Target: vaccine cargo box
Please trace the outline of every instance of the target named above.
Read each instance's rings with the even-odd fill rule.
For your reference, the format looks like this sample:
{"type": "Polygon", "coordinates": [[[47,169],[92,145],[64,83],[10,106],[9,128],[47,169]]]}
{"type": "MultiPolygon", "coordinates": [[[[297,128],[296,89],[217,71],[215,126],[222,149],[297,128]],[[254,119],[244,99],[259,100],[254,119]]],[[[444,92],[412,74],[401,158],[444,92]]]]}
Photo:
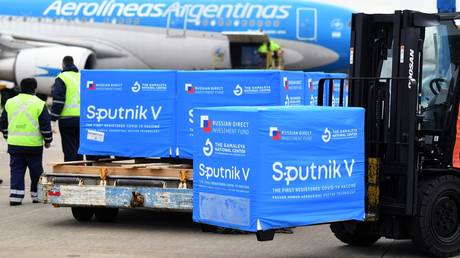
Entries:
{"type": "Polygon", "coordinates": [[[365,167],[364,140],[364,109],[358,108],[316,107],[234,107],[200,108],[195,110],[194,161],[193,220],[200,223],[254,232],[264,230],[349,220],[363,220],[365,215],[364,204],[364,172],[365,167]]]}
{"type": "Polygon", "coordinates": [[[173,71],[121,70],[82,70],[81,87],[80,146],[79,153],[91,155],[109,155],[129,157],[170,157],[175,144],[175,96],[176,76],[177,72],[173,71]]]}
{"type": "MultiPolygon", "coordinates": [[[[319,83],[320,79],[331,79],[333,78],[337,80],[332,80],[333,84],[332,90],[333,90],[332,102],[332,106],[339,106],[340,96],[340,79],[344,79],[348,77],[347,74],[341,73],[335,73],[313,72],[304,72],[306,85],[305,96],[305,105],[310,106],[317,106],[318,100],[318,95],[319,83]]],[[[324,106],[328,101],[328,94],[330,87],[330,80],[326,80],[325,83],[324,93],[323,100],[324,106]]],[[[348,96],[348,83],[346,79],[344,82],[344,87],[343,100],[344,106],[347,106],[348,96]]]]}
{"type": "Polygon", "coordinates": [[[177,144],[176,155],[182,158],[193,158],[194,126],[195,117],[194,108],[199,107],[234,106],[282,106],[305,105],[305,78],[303,72],[293,72],[273,70],[222,70],[220,71],[182,71],[178,72],[177,85],[177,103],[176,107],[177,115],[177,144]]]}
{"type": "MultiPolygon", "coordinates": [[[[332,106],[340,106],[340,88],[341,80],[339,79],[344,79],[348,78],[348,75],[343,73],[329,73],[327,77],[331,79],[333,78],[336,80],[332,80],[333,84],[333,95],[332,106]]],[[[349,81],[345,80],[343,82],[344,86],[343,91],[343,106],[348,106],[348,82],[349,81]]]]}

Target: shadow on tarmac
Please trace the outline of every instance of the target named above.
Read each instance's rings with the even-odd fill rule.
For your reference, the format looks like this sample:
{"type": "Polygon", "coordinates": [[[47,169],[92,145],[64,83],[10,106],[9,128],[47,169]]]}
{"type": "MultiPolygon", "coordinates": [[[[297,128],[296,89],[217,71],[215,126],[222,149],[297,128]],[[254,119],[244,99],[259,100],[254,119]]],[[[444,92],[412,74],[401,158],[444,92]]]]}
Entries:
{"type": "MultiPolygon", "coordinates": [[[[50,222],[50,226],[72,228],[90,228],[94,230],[100,229],[115,228],[120,231],[130,231],[134,230],[156,233],[166,232],[179,234],[184,233],[201,233],[201,229],[199,224],[192,222],[192,213],[138,210],[121,210],[116,220],[112,222],[108,223],[99,222],[94,219],[89,222],[78,222],[74,220],[71,214],[70,208],[60,208],[68,210],[68,219],[50,222]]],[[[306,253],[301,256],[288,256],[293,258],[300,257],[331,258],[331,254],[340,254],[340,257],[427,257],[413,246],[411,240],[405,240],[401,241],[380,241],[371,247],[353,247],[345,245],[327,247],[328,251],[322,252],[306,253]]],[[[294,228],[294,235],[288,235],[285,237],[302,237],[303,233],[294,228]]],[[[216,233],[202,233],[212,237],[222,237],[224,240],[226,236],[216,233]]],[[[255,237],[251,234],[240,234],[248,238],[253,238],[254,243],[264,244],[256,241],[255,237]]],[[[276,238],[285,234],[277,234],[276,238]]]]}
{"type": "Polygon", "coordinates": [[[120,211],[116,219],[112,222],[99,222],[94,218],[88,222],[79,222],[73,219],[70,208],[59,208],[62,209],[66,209],[68,213],[68,219],[64,220],[50,222],[50,226],[75,227],[89,226],[94,229],[100,228],[115,227],[120,230],[126,229],[133,230],[132,229],[150,231],[188,231],[186,232],[195,231],[201,231],[200,225],[192,222],[192,213],[155,211],[137,210],[120,210],[120,211]]]}

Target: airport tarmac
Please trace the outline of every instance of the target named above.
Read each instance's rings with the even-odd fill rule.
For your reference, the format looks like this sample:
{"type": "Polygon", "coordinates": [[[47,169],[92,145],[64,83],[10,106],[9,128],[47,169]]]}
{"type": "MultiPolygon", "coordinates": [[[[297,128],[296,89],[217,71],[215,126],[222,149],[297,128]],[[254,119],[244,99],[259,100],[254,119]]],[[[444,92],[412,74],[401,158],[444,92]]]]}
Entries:
{"type": "MultiPolygon", "coordinates": [[[[349,247],[336,240],[327,225],[299,228],[294,229],[294,234],[277,234],[272,242],[257,242],[254,234],[229,234],[202,233],[200,227],[192,222],[191,214],[177,213],[166,213],[132,210],[121,211],[117,220],[112,223],[100,223],[96,222],[80,223],[74,220],[68,208],[54,208],[48,205],[32,204],[31,199],[27,196],[22,206],[12,208],[8,204],[9,182],[9,156],[6,151],[5,141],[0,142],[0,177],[6,181],[0,186],[0,257],[167,257],[320,257],[423,257],[422,253],[415,249],[410,241],[381,240],[371,248],[355,248],[349,247]]],[[[45,151],[43,163],[56,162],[62,160],[59,134],[54,134],[55,140],[50,149],[45,151]]]]}

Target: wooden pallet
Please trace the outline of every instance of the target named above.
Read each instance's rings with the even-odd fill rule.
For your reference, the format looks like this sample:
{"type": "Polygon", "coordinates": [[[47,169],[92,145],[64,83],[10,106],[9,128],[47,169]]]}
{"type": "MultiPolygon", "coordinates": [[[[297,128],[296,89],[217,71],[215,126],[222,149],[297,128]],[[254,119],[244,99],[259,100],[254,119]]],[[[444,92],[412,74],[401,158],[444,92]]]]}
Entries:
{"type": "Polygon", "coordinates": [[[61,174],[101,175],[101,173],[108,176],[142,176],[157,177],[174,178],[192,180],[193,174],[193,169],[191,165],[187,164],[158,163],[155,161],[137,164],[135,160],[127,160],[105,159],[106,160],[92,161],[76,161],[50,164],[52,167],[52,173],[61,174]]]}

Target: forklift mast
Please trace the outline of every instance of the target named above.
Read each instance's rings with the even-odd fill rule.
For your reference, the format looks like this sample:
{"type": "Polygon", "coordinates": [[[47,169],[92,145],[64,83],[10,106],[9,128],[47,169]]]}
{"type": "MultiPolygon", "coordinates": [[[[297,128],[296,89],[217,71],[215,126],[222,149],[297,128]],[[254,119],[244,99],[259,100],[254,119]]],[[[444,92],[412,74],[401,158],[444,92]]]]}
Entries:
{"type": "MultiPolygon", "coordinates": [[[[460,165],[454,162],[458,159],[460,147],[456,133],[458,110],[458,73],[460,66],[460,33],[455,24],[456,14],[425,14],[412,11],[397,11],[393,14],[384,14],[370,15],[362,13],[353,15],[351,37],[348,105],[366,108],[366,157],[369,167],[378,166],[379,190],[378,213],[395,216],[411,216],[416,214],[419,176],[446,170],[456,174],[460,165]]],[[[371,207],[368,213],[373,212],[371,207]]]]}

